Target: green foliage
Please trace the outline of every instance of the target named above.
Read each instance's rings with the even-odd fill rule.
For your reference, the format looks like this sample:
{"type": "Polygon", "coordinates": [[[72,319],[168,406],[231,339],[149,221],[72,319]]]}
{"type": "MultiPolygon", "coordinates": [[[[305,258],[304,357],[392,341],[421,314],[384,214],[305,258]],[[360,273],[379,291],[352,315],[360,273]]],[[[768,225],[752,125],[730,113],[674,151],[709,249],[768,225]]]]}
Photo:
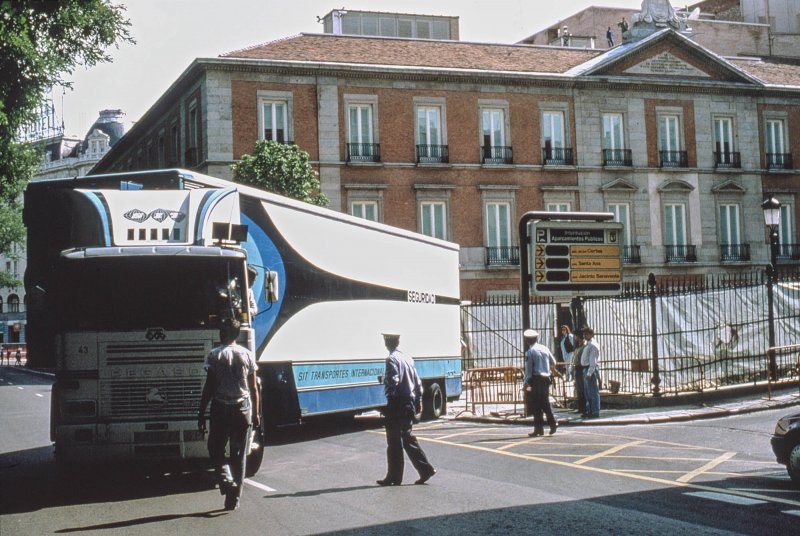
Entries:
{"type": "MultiPolygon", "coordinates": [[[[36,169],[37,157],[33,149],[21,144],[18,136],[22,126],[30,121],[42,100],[46,90],[56,85],[70,86],[63,78],[72,73],[78,65],[89,66],[112,60],[106,51],[110,46],[133,41],[129,33],[130,22],[124,18],[124,7],[112,5],[109,0],[70,0],[48,1],[22,0],[0,0],[0,253],[12,256],[13,246],[22,242],[25,235],[21,220],[21,194],[36,169]]],[[[8,278],[0,277],[0,287],[9,285],[8,278]]]]}
{"type": "Polygon", "coordinates": [[[253,154],[244,155],[239,162],[232,166],[236,181],[319,206],[326,206],[329,202],[328,198],[320,192],[320,182],[315,171],[309,163],[309,154],[295,145],[261,140],[256,143],[253,154]]]}

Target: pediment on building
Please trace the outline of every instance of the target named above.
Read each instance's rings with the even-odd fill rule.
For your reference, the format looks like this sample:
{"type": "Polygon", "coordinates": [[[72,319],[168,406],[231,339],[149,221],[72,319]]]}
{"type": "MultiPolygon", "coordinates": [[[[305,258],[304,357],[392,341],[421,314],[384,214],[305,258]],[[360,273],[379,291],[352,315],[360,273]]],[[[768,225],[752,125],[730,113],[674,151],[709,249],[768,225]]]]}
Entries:
{"type": "Polygon", "coordinates": [[[634,193],[639,189],[635,185],[624,179],[619,178],[606,183],[601,186],[601,191],[606,192],[611,192],[634,193]]]}
{"type": "Polygon", "coordinates": [[[685,181],[676,179],[671,179],[666,181],[665,181],[658,187],[658,191],[662,193],[666,192],[679,193],[688,193],[694,190],[695,188],[693,185],[685,181]]]}
{"type": "Polygon", "coordinates": [[[744,194],[747,190],[743,187],[734,181],[729,179],[713,187],[712,188],[712,192],[716,194],[744,194]]]}
{"type": "Polygon", "coordinates": [[[696,82],[703,81],[762,85],[759,81],[740,68],[674,30],[665,29],[639,41],[627,42],[614,48],[582,65],[570,70],[571,74],[594,77],[605,77],[660,80],[696,82]]]}

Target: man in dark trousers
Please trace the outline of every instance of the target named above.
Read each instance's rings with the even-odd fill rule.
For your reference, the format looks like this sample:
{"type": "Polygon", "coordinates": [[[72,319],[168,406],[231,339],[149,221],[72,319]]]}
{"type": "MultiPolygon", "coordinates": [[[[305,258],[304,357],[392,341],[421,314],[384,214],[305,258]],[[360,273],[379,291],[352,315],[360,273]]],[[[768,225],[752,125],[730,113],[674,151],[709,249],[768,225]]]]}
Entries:
{"type": "Polygon", "coordinates": [[[209,455],[217,473],[221,493],[226,496],[224,506],[226,510],[235,510],[239,505],[244,480],[246,456],[248,452],[251,425],[259,426],[259,394],[257,386],[257,365],[251,351],[235,343],[240,331],[240,323],[234,319],[226,319],[220,330],[221,345],[213,349],[206,358],[205,368],[207,376],[201,397],[198,419],[198,428],[205,433],[205,410],[211,401],[210,429],[208,443],[209,455]],[[225,450],[228,443],[230,455],[225,461],[225,450]]]}
{"type": "Polygon", "coordinates": [[[417,373],[413,359],[398,350],[400,334],[383,333],[384,342],[389,354],[386,359],[383,381],[387,404],[384,414],[387,443],[387,475],[376,483],[382,486],[398,486],[402,483],[404,467],[404,449],[412,464],[419,474],[419,478],[414,484],[424,484],[436,473],[412,432],[412,425],[415,414],[421,410],[422,385],[417,373]]]}
{"type": "Polygon", "coordinates": [[[534,431],[528,435],[532,437],[542,436],[544,432],[543,427],[543,413],[547,416],[550,436],[556,432],[557,426],[549,401],[549,390],[551,382],[550,376],[555,372],[556,362],[550,350],[545,346],[538,343],[539,333],[533,329],[528,329],[523,332],[524,343],[526,348],[525,359],[525,378],[527,405],[532,410],[534,418],[534,431]]]}

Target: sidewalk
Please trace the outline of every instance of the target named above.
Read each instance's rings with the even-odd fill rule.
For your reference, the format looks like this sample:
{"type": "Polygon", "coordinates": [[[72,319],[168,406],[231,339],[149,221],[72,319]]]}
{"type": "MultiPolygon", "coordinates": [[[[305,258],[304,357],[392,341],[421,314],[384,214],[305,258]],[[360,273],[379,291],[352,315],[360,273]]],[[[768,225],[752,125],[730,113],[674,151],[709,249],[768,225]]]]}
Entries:
{"type": "MultiPolygon", "coordinates": [[[[740,394],[727,399],[699,404],[684,403],[679,397],[673,396],[669,397],[675,400],[675,405],[658,407],[604,408],[601,401],[601,418],[583,419],[574,410],[553,407],[554,415],[560,425],[575,426],[596,426],[646,424],[687,421],[722,417],[780,408],[793,408],[800,412],[800,394],[797,387],[783,387],[772,391],[771,398],[765,393],[740,394]]],[[[476,414],[472,413],[466,404],[466,397],[462,395],[461,399],[448,404],[447,418],[452,420],[483,423],[502,424],[519,424],[532,425],[532,418],[524,418],[522,404],[517,404],[515,413],[514,405],[501,405],[487,404],[482,408],[480,404],[476,406],[476,414]]],[[[668,397],[664,397],[667,404],[668,397]]]]}

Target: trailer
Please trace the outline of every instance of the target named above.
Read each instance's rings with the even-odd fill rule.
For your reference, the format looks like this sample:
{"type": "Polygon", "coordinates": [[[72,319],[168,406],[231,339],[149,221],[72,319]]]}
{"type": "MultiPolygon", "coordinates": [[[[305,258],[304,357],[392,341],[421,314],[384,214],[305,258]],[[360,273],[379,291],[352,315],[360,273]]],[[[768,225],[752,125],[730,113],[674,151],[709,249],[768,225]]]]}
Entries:
{"type": "Polygon", "coordinates": [[[264,434],[316,415],[352,414],[381,408],[385,403],[381,381],[386,352],[380,333],[387,331],[402,333],[401,348],[414,357],[424,385],[428,417],[438,417],[461,392],[458,245],[318,207],[231,182],[183,170],[162,170],[30,182],[25,194],[24,220],[28,228],[28,267],[24,278],[28,297],[28,362],[33,366],[55,368],[50,431],[59,460],[206,458],[205,442],[196,425],[205,356],[218,341],[220,321],[233,315],[243,322],[241,342],[255,352],[258,360],[264,434]],[[257,305],[248,308],[248,288],[257,305]]]}

